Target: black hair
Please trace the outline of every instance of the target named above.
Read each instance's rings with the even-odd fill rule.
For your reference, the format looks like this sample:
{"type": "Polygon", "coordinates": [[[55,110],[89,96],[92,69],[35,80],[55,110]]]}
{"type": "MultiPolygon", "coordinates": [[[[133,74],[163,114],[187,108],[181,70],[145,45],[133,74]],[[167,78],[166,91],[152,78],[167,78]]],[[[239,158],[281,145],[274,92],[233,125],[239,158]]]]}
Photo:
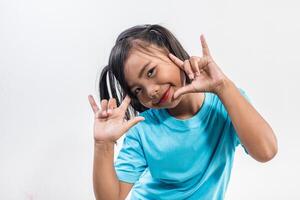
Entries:
{"type": "MultiPolygon", "coordinates": [[[[152,25],[148,24],[143,25],[138,25],[125,30],[118,36],[116,41],[110,53],[108,65],[104,67],[101,73],[99,82],[100,100],[106,99],[115,98],[118,106],[119,106],[127,94],[131,99],[130,105],[125,115],[125,119],[129,120],[133,117],[138,115],[138,113],[149,109],[141,104],[135,95],[131,92],[125,79],[124,70],[124,65],[128,57],[130,51],[134,47],[138,46],[145,49],[150,45],[155,45],[167,51],[167,53],[172,53],[177,57],[182,60],[186,60],[190,58],[188,54],[173,34],[169,30],[162,26],[157,24],[152,25]],[[110,88],[111,97],[109,93],[110,88]]],[[[187,83],[190,83],[192,81],[187,77],[187,83]]]]}

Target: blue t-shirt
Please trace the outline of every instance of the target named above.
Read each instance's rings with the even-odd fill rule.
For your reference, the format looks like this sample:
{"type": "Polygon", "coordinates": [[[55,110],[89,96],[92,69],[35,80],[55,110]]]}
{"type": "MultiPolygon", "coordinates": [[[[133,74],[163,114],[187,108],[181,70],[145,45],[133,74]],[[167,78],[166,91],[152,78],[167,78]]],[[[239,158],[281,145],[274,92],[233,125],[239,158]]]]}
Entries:
{"type": "MultiPolygon", "coordinates": [[[[227,188],[233,163],[235,149],[240,143],[240,141],[229,116],[224,106],[216,94],[210,93],[205,93],[204,101],[198,112],[192,117],[188,119],[178,119],[170,115],[166,109],[149,109],[141,113],[145,120],[137,124],[128,130],[123,141],[122,147],[115,162],[115,169],[119,180],[130,183],[134,183],[131,195],[131,200],[181,200],[185,199],[192,200],[217,200],[224,199],[225,192],[227,188]]],[[[249,100],[245,93],[240,89],[241,93],[249,100]]]]}

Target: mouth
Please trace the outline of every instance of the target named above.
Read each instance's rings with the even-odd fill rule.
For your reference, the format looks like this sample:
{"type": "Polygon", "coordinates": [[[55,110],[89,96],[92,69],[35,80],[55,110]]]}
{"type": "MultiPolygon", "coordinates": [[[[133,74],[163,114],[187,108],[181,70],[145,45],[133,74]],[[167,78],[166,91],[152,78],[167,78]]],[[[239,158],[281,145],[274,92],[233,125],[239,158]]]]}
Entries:
{"type": "Polygon", "coordinates": [[[165,93],[164,93],[162,97],[157,104],[158,105],[163,103],[167,101],[170,95],[170,88],[172,87],[169,87],[165,93]]]}

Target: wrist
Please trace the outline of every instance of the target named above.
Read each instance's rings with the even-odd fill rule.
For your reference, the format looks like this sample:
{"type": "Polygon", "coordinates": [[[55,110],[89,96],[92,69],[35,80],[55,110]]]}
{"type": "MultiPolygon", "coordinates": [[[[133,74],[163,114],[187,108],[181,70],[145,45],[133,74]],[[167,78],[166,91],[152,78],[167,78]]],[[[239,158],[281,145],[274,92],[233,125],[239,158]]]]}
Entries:
{"type": "Polygon", "coordinates": [[[95,140],[94,145],[94,151],[98,156],[98,154],[103,155],[109,154],[109,155],[114,152],[114,142],[98,141],[96,142],[95,140]]]}
{"type": "Polygon", "coordinates": [[[215,94],[221,98],[225,93],[226,95],[226,91],[230,90],[230,88],[234,87],[234,83],[230,80],[231,79],[225,78],[218,86],[215,91],[215,94]]]}
{"type": "Polygon", "coordinates": [[[109,147],[107,146],[112,146],[112,147],[116,144],[118,143],[115,141],[94,141],[94,146],[98,148],[98,147],[102,148],[101,147],[106,146],[109,147]]]}
{"type": "Polygon", "coordinates": [[[98,140],[94,139],[94,143],[97,145],[110,144],[116,144],[117,146],[117,140],[115,141],[111,139],[112,140],[98,140]]]}

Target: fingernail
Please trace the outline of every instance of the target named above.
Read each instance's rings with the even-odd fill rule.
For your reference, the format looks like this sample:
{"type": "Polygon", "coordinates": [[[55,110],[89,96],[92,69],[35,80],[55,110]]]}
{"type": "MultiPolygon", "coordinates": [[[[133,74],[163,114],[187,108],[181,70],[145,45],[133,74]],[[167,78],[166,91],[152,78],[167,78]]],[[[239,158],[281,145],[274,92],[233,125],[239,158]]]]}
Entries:
{"type": "Polygon", "coordinates": [[[111,113],[112,111],[113,110],[109,109],[108,108],[107,113],[111,113]]]}
{"type": "Polygon", "coordinates": [[[201,74],[198,72],[196,72],[196,76],[199,76],[201,74]]]}

